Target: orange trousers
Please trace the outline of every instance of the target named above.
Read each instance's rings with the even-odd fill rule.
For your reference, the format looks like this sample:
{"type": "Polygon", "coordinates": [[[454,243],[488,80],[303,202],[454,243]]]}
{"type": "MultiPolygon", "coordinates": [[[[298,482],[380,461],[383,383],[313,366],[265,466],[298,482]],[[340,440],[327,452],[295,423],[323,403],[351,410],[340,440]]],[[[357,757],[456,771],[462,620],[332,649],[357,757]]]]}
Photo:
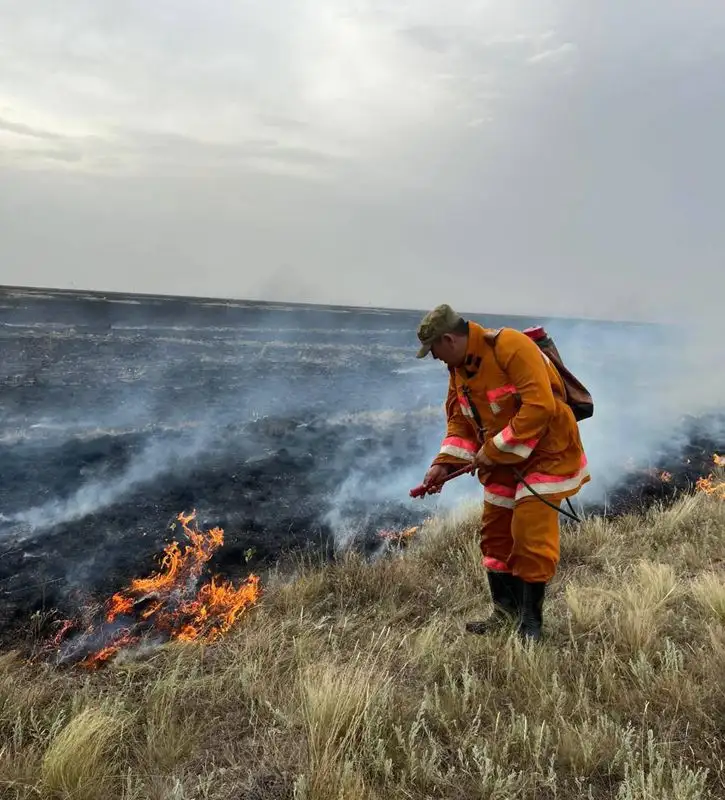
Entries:
{"type": "MultiPolygon", "coordinates": [[[[491,570],[509,572],[528,582],[548,582],[554,575],[560,558],[559,513],[536,498],[529,496],[518,501],[513,509],[500,506],[484,501],[480,543],[484,566],[491,570]]],[[[559,507],[561,500],[546,497],[552,504],[559,507]]]]}

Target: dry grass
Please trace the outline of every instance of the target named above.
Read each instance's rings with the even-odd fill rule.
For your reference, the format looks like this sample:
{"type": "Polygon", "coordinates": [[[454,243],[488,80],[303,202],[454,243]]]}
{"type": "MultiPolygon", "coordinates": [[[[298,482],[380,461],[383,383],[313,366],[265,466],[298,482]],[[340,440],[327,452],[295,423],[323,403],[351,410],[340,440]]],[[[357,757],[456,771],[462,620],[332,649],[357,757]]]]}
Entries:
{"type": "Polygon", "coordinates": [[[93,676],[24,663],[13,653],[0,657],[0,797],[144,800],[272,800],[379,800],[413,798],[687,800],[725,796],[725,501],[697,495],[670,508],[612,522],[592,518],[563,532],[561,566],[546,606],[546,641],[531,648],[504,634],[488,639],[465,635],[462,622],[487,611],[488,595],[477,549],[478,507],[461,510],[457,518],[430,522],[408,550],[367,564],[353,555],[329,566],[299,565],[294,580],[272,579],[261,602],[226,641],[214,647],[175,644],[143,660],[124,660],[93,676]]]}

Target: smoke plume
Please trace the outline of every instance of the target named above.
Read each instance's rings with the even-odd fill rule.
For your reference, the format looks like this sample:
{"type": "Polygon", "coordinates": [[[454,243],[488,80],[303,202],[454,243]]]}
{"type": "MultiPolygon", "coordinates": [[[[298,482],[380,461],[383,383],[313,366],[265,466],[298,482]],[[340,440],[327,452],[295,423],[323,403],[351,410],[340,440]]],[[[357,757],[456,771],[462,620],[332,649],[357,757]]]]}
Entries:
{"type": "Polygon", "coordinates": [[[581,492],[581,499],[594,505],[605,502],[607,495],[637,470],[653,465],[664,456],[676,459],[695,432],[705,432],[715,443],[723,441],[725,430],[725,373],[717,366],[723,359],[722,339],[715,326],[706,319],[690,325],[652,326],[615,324],[596,326],[587,323],[571,324],[551,319],[545,325],[553,336],[566,363],[591,391],[595,405],[594,417],[579,424],[593,479],[581,492]]]}

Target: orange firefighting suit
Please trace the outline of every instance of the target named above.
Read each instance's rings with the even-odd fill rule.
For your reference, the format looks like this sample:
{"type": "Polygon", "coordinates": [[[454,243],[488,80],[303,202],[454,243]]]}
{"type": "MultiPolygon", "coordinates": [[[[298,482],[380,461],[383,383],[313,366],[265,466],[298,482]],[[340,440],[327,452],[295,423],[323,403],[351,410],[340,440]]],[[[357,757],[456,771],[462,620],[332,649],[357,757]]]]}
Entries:
{"type": "Polygon", "coordinates": [[[446,406],[447,430],[439,453],[432,463],[460,466],[472,462],[480,446],[494,465],[489,474],[480,478],[484,486],[484,504],[480,545],[487,570],[510,572],[528,582],[547,582],[554,576],[559,560],[559,513],[540,500],[515,476],[511,467],[515,466],[529,485],[557,508],[562,500],[577,493],[590,477],[576,419],[565,401],[565,389],[559,374],[546,356],[526,334],[511,328],[502,328],[498,333],[469,321],[469,340],[464,364],[457,369],[451,368],[446,406]]]}

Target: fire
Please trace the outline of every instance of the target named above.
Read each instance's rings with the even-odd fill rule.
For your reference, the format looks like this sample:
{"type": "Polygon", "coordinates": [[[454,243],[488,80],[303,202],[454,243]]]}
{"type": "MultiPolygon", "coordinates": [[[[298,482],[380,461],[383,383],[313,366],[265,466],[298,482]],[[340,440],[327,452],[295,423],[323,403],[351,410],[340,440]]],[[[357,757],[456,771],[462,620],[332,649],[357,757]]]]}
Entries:
{"type": "Polygon", "coordinates": [[[190,620],[179,633],[177,638],[186,641],[192,641],[203,635],[207,641],[214,641],[229,631],[240,613],[256,602],[259,592],[259,578],[251,575],[247,582],[237,589],[227,583],[218,584],[215,578],[201,588],[196,600],[184,606],[183,613],[190,620]]]}
{"type": "Polygon", "coordinates": [[[68,632],[73,626],[73,620],[64,620],[61,625],[61,628],[51,641],[51,645],[55,647],[59,646],[61,641],[68,632]]]}
{"type": "MultiPolygon", "coordinates": [[[[725,482],[721,473],[717,476],[712,472],[708,476],[699,478],[696,483],[696,491],[707,494],[721,499],[725,499],[725,482]]],[[[713,454],[713,461],[717,468],[721,468],[725,467],[725,457],[721,456],[717,454],[713,454]]]]}
{"type": "Polygon", "coordinates": [[[715,478],[711,475],[699,478],[696,483],[696,491],[710,495],[721,499],[725,499],[725,483],[721,482],[716,482],[715,478]]]}
{"type": "MultiPolygon", "coordinates": [[[[148,577],[134,579],[127,588],[112,595],[105,605],[102,620],[88,625],[74,651],[83,650],[83,656],[79,663],[85,668],[96,669],[114,656],[123,648],[137,643],[148,634],[168,640],[213,642],[228,632],[242,613],[257,602],[261,594],[258,575],[251,575],[237,588],[230,582],[213,577],[196,591],[204,566],[224,542],[223,529],[216,527],[203,532],[190,526],[196,515],[180,513],[177,518],[189,543],[182,546],[176,540],[164,548],[159,570],[148,577]]],[[[78,626],[67,620],[51,643],[57,647],[67,632],[78,626]]]]}
{"type": "Polygon", "coordinates": [[[119,616],[124,616],[133,610],[133,599],[126,597],[119,593],[113,595],[109,603],[109,609],[106,617],[108,622],[112,622],[119,616]]]}
{"type": "Polygon", "coordinates": [[[659,480],[664,483],[669,483],[673,481],[673,476],[671,472],[653,467],[649,467],[642,470],[642,474],[646,475],[652,478],[659,480]]]}
{"type": "Polygon", "coordinates": [[[388,530],[381,530],[378,535],[385,540],[392,541],[400,545],[408,541],[419,531],[417,525],[400,531],[388,530]]]}

